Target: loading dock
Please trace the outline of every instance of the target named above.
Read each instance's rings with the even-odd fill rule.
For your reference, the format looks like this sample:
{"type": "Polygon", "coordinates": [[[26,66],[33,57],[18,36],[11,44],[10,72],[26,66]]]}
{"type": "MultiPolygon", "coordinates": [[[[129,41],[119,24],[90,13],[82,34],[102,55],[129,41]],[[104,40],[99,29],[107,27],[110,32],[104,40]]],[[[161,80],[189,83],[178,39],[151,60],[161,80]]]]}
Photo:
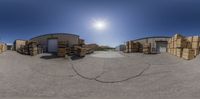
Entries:
{"type": "Polygon", "coordinates": [[[156,41],[156,49],[157,53],[162,53],[167,52],[167,41],[156,41]]]}

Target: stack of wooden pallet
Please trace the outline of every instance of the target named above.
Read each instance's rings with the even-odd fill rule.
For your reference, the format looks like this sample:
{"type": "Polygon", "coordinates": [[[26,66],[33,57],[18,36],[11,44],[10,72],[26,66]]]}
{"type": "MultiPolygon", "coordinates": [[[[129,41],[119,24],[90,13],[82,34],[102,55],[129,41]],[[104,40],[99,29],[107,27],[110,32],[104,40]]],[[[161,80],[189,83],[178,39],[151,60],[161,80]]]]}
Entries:
{"type": "Polygon", "coordinates": [[[127,53],[129,53],[129,41],[127,41],[125,47],[126,48],[125,51],[127,53]]]}
{"type": "Polygon", "coordinates": [[[26,41],[25,45],[21,45],[19,49],[16,51],[22,54],[34,56],[38,54],[41,54],[43,51],[41,47],[37,42],[31,41],[26,41]]]}
{"type": "Polygon", "coordinates": [[[76,55],[80,57],[84,57],[87,53],[87,49],[85,48],[83,48],[79,46],[75,46],[76,51],[75,52],[76,55]]]}
{"type": "Polygon", "coordinates": [[[32,56],[34,56],[38,54],[38,46],[37,48],[38,44],[35,42],[31,41],[27,41],[26,44],[26,46],[28,50],[28,54],[32,56]]]}
{"type": "Polygon", "coordinates": [[[127,42],[126,43],[126,51],[124,52],[131,53],[138,52],[142,52],[142,44],[138,43],[140,42],[129,41],[127,42]]]}
{"type": "Polygon", "coordinates": [[[3,51],[3,46],[4,45],[0,44],[0,53],[4,52],[3,51]]]}
{"type": "Polygon", "coordinates": [[[145,43],[143,46],[143,53],[146,54],[150,54],[151,52],[151,44],[149,43],[145,43]]]}
{"type": "Polygon", "coordinates": [[[67,50],[68,44],[68,43],[64,41],[59,41],[58,44],[58,51],[57,55],[60,57],[66,57],[64,56],[68,53],[66,52],[70,50],[67,50]]]}
{"type": "Polygon", "coordinates": [[[169,53],[178,57],[181,58],[189,60],[192,59],[199,54],[199,45],[200,39],[199,41],[199,36],[185,37],[179,34],[177,34],[171,38],[168,42],[168,53],[169,53]]]}

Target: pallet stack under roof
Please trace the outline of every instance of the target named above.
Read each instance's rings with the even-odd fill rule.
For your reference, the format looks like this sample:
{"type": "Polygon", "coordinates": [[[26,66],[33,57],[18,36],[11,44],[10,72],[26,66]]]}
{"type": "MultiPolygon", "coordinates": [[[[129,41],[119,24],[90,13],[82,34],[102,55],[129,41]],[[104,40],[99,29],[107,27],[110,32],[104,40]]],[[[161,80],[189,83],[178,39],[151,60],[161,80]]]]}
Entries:
{"type": "Polygon", "coordinates": [[[143,49],[142,46],[143,48],[142,44],[141,44],[138,42],[131,41],[127,41],[126,44],[126,48],[125,52],[128,53],[141,52],[143,51],[143,49]]]}
{"type": "Polygon", "coordinates": [[[199,55],[200,45],[199,46],[200,42],[200,37],[198,36],[185,37],[179,34],[174,35],[171,39],[170,37],[170,40],[168,42],[168,53],[169,53],[178,57],[181,58],[188,60],[190,60],[194,58],[198,55],[199,55]]]}

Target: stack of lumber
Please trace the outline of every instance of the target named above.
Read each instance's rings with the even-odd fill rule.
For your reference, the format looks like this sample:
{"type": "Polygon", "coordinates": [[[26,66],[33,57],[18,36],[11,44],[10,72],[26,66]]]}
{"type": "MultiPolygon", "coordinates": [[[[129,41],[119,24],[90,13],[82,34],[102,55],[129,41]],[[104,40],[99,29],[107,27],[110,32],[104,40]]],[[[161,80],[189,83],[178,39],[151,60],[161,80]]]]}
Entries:
{"type": "Polygon", "coordinates": [[[194,54],[195,56],[199,55],[199,49],[200,45],[199,47],[200,41],[200,37],[198,36],[193,36],[191,46],[192,44],[192,49],[194,50],[194,54]]]}
{"type": "Polygon", "coordinates": [[[70,52],[69,46],[68,48],[68,42],[63,41],[59,41],[58,44],[58,51],[57,56],[62,57],[66,57],[64,56],[70,52]]]}
{"type": "Polygon", "coordinates": [[[195,57],[194,54],[194,50],[193,49],[185,48],[184,47],[183,52],[182,58],[188,60],[193,59],[195,57]]]}
{"type": "Polygon", "coordinates": [[[185,37],[179,34],[174,35],[172,38],[169,39],[168,44],[168,53],[169,53],[178,57],[181,58],[185,59],[190,60],[194,58],[199,54],[199,44],[200,40],[199,36],[197,36],[185,37]]]}
{"type": "Polygon", "coordinates": [[[129,53],[129,41],[127,41],[125,47],[126,48],[125,52],[128,53],[129,53]]]}
{"type": "Polygon", "coordinates": [[[126,43],[126,48],[125,52],[128,53],[141,52],[142,52],[142,44],[138,43],[140,42],[129,41],[127,42],[126,43]]]}
{"type": "Polygon", "coordinates": [[[41,54],[43,52],[42,48],[37,42],[31,41],[26,41],[25,45],[21,45],[19,49],[17,49],[17,53],[18,52],[22,54],[34,56],[38,54],[41,54]]]}
{"type": "Polygon", "coordinates": [[[4,52],[3,51],[3,46],[4,45],[0,44],[0,53],[4,52]]]}
{"type": "Polygon", "coordinates": [[[81,46],[85,45],[85,41],[83,39],[79,39],[78,41],[80,46],[81,46]]]}
{"type": "Polygon", "coordinates": [[[80,57],[84,57],[87,53],[87,49],[85,48],[83,48],[79,46],[74,46],[74,54],[80,57]]]}
{"type": "Polygon", "coordinates": [[[149,43],[145,43],[143,46],[143,53],[146,54],[150,54],[151,52],[151,44],[149,43]]]}
{"type": "Polygon", "coordinates": [[[28,51],[27,54],[31,54],[29,55],[34,56],[38,54],[38,49],[37,45],[39,45],[35,42],[31,41],[27,41],[26,43],[26,47],[29,47],[25,49],[29,50],[28,51]]]}

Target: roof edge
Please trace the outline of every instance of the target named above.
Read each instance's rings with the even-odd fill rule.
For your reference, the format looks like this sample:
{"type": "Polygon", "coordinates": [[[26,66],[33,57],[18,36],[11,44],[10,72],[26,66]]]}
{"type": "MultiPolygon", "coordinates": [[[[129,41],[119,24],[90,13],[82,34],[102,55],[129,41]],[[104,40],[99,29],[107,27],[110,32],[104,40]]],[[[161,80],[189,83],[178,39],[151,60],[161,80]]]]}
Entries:
{"type": "Polygon", "coordinates": [[[49,34],[44,34],[34,37],[29,40],[31,40],[35,38],[36,38],[49,35],[71,35],[79,37],[81,36],[75,34],[69,33],[47,33],[49,34]]]}
{"type": "Polygon", "coordinates": [[[130,41],[135,41],[144,39],[155,38],[172,38],[169,36],[149,36],[151,37],[146,37],[133,40],[130,41]]]}

